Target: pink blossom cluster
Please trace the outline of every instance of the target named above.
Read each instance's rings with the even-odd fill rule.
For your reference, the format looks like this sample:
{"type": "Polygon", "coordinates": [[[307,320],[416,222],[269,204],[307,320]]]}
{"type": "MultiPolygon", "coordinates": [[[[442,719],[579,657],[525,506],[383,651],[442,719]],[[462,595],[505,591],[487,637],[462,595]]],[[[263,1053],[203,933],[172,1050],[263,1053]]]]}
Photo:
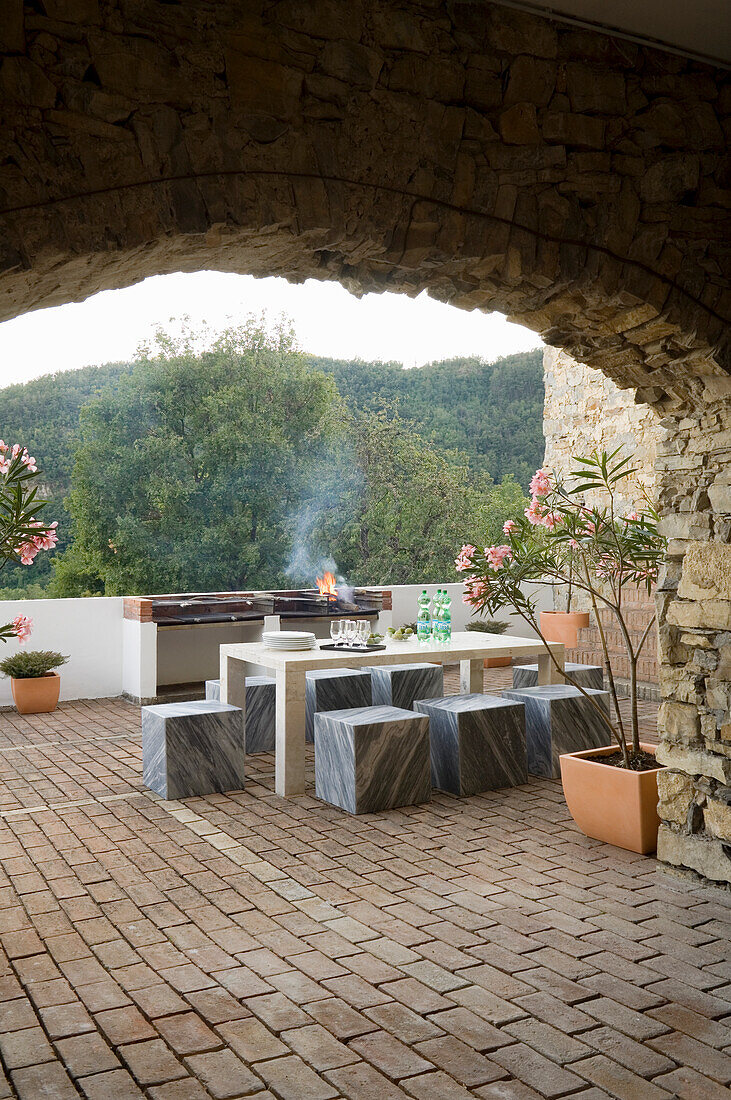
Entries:
{"type": "Polygon", "coordinates": [[[32,620],[22,615],[18,615],[12,622],[13,631],[18,638],[21,645],[30,637],[32,630],[32,620]]]}
{"type": "Polygon", "coordinates": [[[15,548],[22,564],[27,565],[32,564],[35,557],[41,550],[50,550],[58,543],[58,537],[56,531],[58,525],[55,520],[48,528],[37,522],[33,522],[29,526],[39,529],[39,534],[33,536],[15,548]]]}
{"type": "Polygon", "coordinates": [[[455,567],[458,572],[464,571],[472,567],[472,557],[476,552],[476,548],[468,543],[462,546],[458,556],[455,560],[455,567]]]}
{"type": "Polygon", "coordinates": [[[35,458],[29,455],[28,450],[19,444],[8,445],[0,438],[0,474],[6,474],[10,468],[11,462],[20,456],[22,462],[28,469],[32,473],[36,473],[38,469],[35,458]]]}
{"type": "Polygon", "coordinates": [[[516,528],[517,524],[514,520],[508,519],[503,526],[503,533],[509,536],[512,530],[516,528]]]}
{"type": "Polygon", "coordinates": [[[463,602],[468,605],[477,606],[488,594],[488,588],[486,584],[476,578],[471,578],[465,582],[465,589],[463,595],[463,602]]]}
{"type": "Polygon", "coordinates": [[[552,487],[550,477],[550,471],[539,468],[532,477],[529,487],[532,497],[534,498],[547,496],[550,492],[552,487]]]}
{"type": "Polygon", "coordinates": [[[504,560],[512,558],[512,552],[511,547],[505,545],[485,547],[485,555],[492,570],[497,571],[503,568],[504,560]]]}

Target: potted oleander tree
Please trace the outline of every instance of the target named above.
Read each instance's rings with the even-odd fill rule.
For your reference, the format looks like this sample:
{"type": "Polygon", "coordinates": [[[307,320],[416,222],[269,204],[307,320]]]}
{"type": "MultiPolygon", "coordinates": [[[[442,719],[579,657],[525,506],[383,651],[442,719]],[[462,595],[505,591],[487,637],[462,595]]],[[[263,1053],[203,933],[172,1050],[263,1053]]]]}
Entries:
{"type": "Polygon", "coordinates": [[[68,657],[53,651],[27,651],[13,654],[0,661],[0,672],[11,679],[11,689],[18,712],[22,714],[51,712],[57,707],[60,690],[60,676],[55,670],[67,662],[68,657]]]}
{"type": "MultiPolygon", "coordinates": [[[[40,552],[52,549],[57,543],[57,522],[47,524],[38,519],[47,502],[38,496],[38,479],[40,474],[35,458],[20,444],[9,445],[0,439],[0,572],[9,562],[30,566],[40,552]]],[[[0,626],[0,641],[17,640],[22,647],[31,633],[32,620],[20,613],[10,622],[0,626]]],[[[42,672],[26,672],[17,678],[40,678],[63,662],[64,658],[42,672]]],[[[21,655],[32,658],[32,653],[21,655]]],[[[59,676],[54,673],[56,684],[59,676]]],[[[36,661],[33,667],[40,667],[36,661]]]]}
{"type": "MultiPolygon", "coordinates": [[[[578,826],[588,835],[637,852],[653,852],[658,837],[656,765],[653,746],[639,741],[637,668],[642,649],[656,620],[652,618],[638,641],[634,641],[628,627],[625,595],[630,587],[644,586],[650,593],[666,550],[666,539],[658,532],[658,516],[647,493],[642,491],[642,509],[623,513],[618,504],[618,487],[636,472],[621,447],[610,453],[594,451],[588,458],[575,458],[576,467],[565,477],[541,469],[532,482],[532,500],[524,515],[504,523],[507,543],[478,550],[466,545],[456,560],[457,570],[466,574],[465,601],[477,612],[494,615],[507,608],[524,620],[544,642],[557,640],[547,637],[537,608],[540,585],[570,584],[589,601],[598,628],[612,705],[608,712],[567,672],[564,678],[582,693],[607,725],[617,746],[562,755],[561,774],[567,805],[578,826]],[[621,713],[607,633],[610,623],[621,637],[630,672],[628,722],[621,713]]],[[[548,649],[558,672],[560,664],[548,649]]]]}

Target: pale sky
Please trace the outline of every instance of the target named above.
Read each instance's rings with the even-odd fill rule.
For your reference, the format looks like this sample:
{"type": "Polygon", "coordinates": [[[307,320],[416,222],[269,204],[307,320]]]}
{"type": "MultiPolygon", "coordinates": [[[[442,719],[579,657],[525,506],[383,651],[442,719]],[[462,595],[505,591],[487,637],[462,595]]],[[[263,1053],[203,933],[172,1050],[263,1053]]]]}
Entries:
{"type": "Polygon", "coordinates": [[[307,352],[333,358],[399,361],[410,367],[449,357],[477,355],[487,360],[540,346],[540,337],[526,328],[509,323],[502,315],[467,312],[433,300],[423,293],[414,300],[402,294],[370,294],[358,300],[336,283],[314,281],[294,286],[279,278],[255,279],[249,276],[207,271],[151,277],[130,288],[99,293],[82,302],[37,311],[0,324],[0,386],[23,381],[48,373],[133,358],[138,344],[149,337],[160,324],[171,332],[180,327],[180,319],[188,315],[193,326],[205,324],[215,332],[242,321],[248,315],[266,312],[273,323],[282,313],[292,320],[300,347],[307,352]]]}

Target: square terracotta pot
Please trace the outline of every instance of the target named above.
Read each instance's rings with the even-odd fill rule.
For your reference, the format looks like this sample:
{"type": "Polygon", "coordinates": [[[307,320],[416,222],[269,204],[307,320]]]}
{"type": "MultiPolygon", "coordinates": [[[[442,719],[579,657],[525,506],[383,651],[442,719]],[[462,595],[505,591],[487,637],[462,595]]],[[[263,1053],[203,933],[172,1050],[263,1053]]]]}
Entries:
{"type": "MultiPolygon", "coordinates": [[[[656,850],[659,824],[657,778],[659,768],[641,772],[635,772],[603,764],[586,758],[612,754],[617,751],[617,745],[560,755],[561,777],[565,799],[572,818],[584,834],[595,839],[641,854],[647,854],[656,850]]],[[[654,755],[656,746],[641,743],[642,750],[654,755]]]]}
{"type": "Polygon", "coordinates": [[[45,713],[53,711],[58,703],[60,688],[60,678],[58,673],[52,671],[38,677],[11,678],[11,689],[17,709],[20,714],[45,713]]]}

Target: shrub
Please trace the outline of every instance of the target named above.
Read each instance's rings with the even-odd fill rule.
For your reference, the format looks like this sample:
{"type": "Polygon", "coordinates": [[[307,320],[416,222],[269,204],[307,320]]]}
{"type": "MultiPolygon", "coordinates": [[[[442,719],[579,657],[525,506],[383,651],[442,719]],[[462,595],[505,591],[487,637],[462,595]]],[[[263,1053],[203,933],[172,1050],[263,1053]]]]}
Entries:
{"type": "Polygon", "coordinates": [[[502,634],[507,630],[508,624],[498,620],[486,619],[488,620],[474,620],[465,626],[467,631],[482,632],[497,634],[502,634]]]}
{"type": "Polygon", "coordinates": [[[56,669],[68,661],[68,657],[53,651],[26,651],[9,656],[0,662],[0,672],[13,679],[42,677],[52,670],[56,669]]]}

